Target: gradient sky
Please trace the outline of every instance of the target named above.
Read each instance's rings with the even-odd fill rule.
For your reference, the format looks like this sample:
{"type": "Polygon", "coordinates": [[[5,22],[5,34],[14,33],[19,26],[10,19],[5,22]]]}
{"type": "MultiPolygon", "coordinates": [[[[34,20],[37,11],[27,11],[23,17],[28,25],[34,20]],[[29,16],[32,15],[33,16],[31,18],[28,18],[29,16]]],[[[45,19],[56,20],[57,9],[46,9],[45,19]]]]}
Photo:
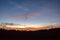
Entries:
{"type": "Polygon", "coordinates": [[[31,24],[36,25],[46,25],[51,24],[60,23],[60,0],[0,0],[0,23],[4,22],[9,23],[24,24],[22,25],[26,24],[30,24],[31,26],[31,24]]]}

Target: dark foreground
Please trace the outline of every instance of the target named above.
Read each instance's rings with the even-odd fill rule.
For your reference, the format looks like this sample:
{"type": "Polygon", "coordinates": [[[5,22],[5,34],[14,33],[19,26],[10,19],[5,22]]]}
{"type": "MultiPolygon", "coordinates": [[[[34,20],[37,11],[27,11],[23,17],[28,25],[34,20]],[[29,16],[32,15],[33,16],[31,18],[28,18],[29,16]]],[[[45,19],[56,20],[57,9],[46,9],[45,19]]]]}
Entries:
{"type": "Polygon", "coordinates": [[[56,29],[44,30],[37,31],[33,32],[25,32],[12,30],[10,31],[0,29],[0,40],[60,40],[60,29],[58,28],[56,29]]]}

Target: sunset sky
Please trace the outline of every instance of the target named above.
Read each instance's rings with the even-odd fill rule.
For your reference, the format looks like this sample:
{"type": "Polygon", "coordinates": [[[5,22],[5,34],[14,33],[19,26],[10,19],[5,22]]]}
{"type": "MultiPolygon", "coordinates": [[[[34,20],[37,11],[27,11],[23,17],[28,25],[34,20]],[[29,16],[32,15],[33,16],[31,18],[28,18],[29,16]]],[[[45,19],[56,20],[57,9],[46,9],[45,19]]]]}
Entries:
{"type": "Polygon", "coordinates": [[[60,0],[0,0],[0,23],[3,23],[1,22],[6,23],[13,23],[25,25],[25,24],[30,25],[47,25],[51,24],[60,23],[60,0]]]}

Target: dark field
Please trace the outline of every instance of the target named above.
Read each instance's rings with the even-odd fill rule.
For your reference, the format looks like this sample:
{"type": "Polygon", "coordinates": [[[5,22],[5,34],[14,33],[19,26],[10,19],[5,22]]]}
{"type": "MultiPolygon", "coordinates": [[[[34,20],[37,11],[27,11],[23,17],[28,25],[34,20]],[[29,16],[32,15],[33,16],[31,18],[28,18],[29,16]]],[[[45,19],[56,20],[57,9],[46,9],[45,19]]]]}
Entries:
{"type": "Polygon", "coordinates": [[[58,28],[54,29],[46,30],[42,30],[31,32],[33,31],[28,32],[24,31],[17,31],[13,30],[7,31],[9,30],[0,29],[0,40],[60,40],[60,29],[58,28]]]}

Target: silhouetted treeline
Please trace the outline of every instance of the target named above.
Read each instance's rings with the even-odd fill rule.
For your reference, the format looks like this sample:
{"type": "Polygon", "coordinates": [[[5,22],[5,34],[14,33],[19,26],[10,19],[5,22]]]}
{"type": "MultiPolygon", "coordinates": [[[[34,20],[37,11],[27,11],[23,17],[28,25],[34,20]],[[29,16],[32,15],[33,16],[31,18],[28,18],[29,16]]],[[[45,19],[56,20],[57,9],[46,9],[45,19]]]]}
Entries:
{"type": "Polygon", "coordinates": [[[33,40],[37,39],[35,40],[42,39],[58,39],[56,40],[60,39],[60,28],[56,28],[56,29],[45,30],[33,31],[35,32],[31,31],[27,32],[28,31],[19,31],[13,30],[7,31],[9,30],[0,29],[0,39],[11,40],[16,40],[20,39],[21,40],[21,39],[26,40],[24,39],[29,40],[33,40]]]}

